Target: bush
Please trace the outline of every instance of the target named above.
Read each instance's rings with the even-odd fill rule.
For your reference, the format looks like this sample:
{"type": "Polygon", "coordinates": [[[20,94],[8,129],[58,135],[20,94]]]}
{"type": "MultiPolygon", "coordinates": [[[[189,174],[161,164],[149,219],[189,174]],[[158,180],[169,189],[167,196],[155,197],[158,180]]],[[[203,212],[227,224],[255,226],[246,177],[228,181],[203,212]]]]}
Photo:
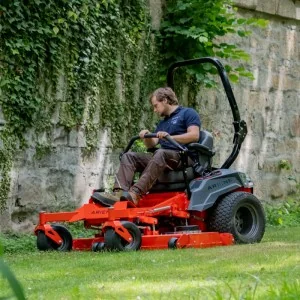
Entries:
{"type": "Polygon", "coordinates": [[[267,205],[265,206],[267,217],[267,222],[269,225],[278,226],[284,226],[288,227],[295,226],[299,226],[300,224],[300,205],[299,196],[297,200],[297,198],[292,198],[287,200],[283,202],[278,205],[267,205]]]}
{"type": "Polygon", "coordinates": [[[11,233],[7,233],[5,234],[1,234],[0,237],[1,242],[3,246],[4,252],[5,253],[29,252],[36,251],[36,237],[32,234],[11,233]]]}

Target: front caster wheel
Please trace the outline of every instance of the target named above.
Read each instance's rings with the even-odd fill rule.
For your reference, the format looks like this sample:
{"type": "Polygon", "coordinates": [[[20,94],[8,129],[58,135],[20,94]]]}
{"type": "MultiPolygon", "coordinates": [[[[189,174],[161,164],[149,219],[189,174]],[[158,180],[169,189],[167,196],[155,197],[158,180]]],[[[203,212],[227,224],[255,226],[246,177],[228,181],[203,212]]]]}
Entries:
{"type": "Polygon", "coordinates": [[[111,250],[124,251],[135,251],[139,249],[141,245],[141,233],[139,229],[134,223],[126,221],[122,221],[122,226],[127,229],[132,238],[130,242],[129,242],[125,240],[115,232],[115,230],[111,228],[106,230],[104,237],[104,239],[107,249],[111,250]]]}
{"type": "Polygon", "coordinates": [[[171,249],[176,249],[177,247],[177,242],[178,238],[173,237],[169,240],[168,244],[168,248],[171,249]]]}
{"type": "Polygon", "coordinates": [[[106,246],[104,242],[96,242],[92,244],[92,251],[95,252],[100,252],[105,250],[106,246]]]}
{"type": "Polygon", "coordinates": [[[70,251],[72,248],[72,244],[73,242],[71,234],[66,227],[56,224],[58,225],[51,225],[52,229],[58,233],[62,240],[62,242],[60,245],[56,243],[47,236],[46,236],[44,231],[39,231],[37,235],[37,248],[41,251],[53,250],[62,251],[70,251]]]}

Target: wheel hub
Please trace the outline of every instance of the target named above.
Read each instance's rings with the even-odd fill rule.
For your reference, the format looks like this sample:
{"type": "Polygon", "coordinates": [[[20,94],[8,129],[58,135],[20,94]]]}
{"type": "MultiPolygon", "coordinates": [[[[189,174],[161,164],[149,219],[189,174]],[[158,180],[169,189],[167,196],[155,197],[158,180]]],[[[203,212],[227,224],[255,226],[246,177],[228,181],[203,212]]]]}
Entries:
{"type": "Polygon", "coordinates": [[[246,235],[256,230],[257,217],[253,208],[254,207],[247,205],[249,206],[243,206],[238,209],[235,215],[235,221],[234,219],[236,230],[241,234],[246,235]]]}

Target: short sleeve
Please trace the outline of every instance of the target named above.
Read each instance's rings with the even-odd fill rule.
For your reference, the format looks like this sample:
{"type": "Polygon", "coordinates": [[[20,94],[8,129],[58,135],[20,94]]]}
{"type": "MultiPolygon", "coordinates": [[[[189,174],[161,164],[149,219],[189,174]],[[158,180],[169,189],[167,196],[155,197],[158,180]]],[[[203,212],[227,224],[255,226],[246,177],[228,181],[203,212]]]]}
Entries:
{"type": "Polygon", "coordinates": [[[185,116],[186,128],[190,127],[191,126],[199,126],[197,127],[201,128],[201,122],[199,114],[193,109],[191,108],[187,108],[187,110],[185,112],[185,116]]]}

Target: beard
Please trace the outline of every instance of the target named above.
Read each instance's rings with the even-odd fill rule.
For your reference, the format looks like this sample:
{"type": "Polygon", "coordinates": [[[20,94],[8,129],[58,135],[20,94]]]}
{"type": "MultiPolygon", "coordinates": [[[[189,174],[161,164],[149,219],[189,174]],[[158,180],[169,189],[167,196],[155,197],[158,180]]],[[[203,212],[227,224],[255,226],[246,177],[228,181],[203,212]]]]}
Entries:
{"type": "Polygon", "coordinates": [[[157,114],[161,117],[165,117],[169,115],[164,111],[161,112],[157,114]]]}

